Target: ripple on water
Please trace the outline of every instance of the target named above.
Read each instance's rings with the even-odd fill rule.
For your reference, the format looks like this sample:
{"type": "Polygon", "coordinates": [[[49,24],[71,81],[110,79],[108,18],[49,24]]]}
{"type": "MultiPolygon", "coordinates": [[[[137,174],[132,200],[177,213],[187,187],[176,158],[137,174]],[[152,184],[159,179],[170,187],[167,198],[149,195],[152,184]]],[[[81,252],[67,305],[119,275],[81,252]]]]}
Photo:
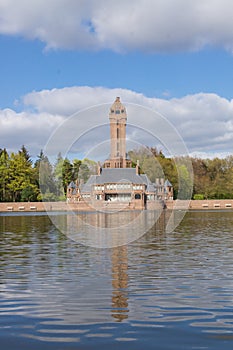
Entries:
{"type": "Polygon", "coordinates": [[[80,246],[55,230],[45,216],[32,219],[29,215],[23,219],[8,216],[4,220],[4,228],[0,245],[0,339],[22,338],[52,344],[66,344],[77,343],[80,348],[86,345],[101,348],[105,345],[109,348],[115,343],[123,349],[143,349],[142,338],[148,349],[152,349],[157,338],[162,348],[179,349],[183,346],[179,337],[182,333],[186,349],[231,349],[233,328],[233,231],[233,214],[228,212],[206,213],[188,213],[176,231],[168,234],[162,228],[162,223],[158,223],[154,230],[130,245],[111,249],[97,249],[80,246]],[[224,345],[218,346],[223,339],[224,345]]]}

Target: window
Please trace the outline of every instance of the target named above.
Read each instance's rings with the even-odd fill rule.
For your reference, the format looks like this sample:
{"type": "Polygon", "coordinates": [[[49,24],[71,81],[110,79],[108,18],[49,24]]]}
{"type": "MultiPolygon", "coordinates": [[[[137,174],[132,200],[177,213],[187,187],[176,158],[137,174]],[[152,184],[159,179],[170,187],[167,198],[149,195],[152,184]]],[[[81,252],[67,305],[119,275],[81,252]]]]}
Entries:
{"type": "Polygon", "coordinates": [[[138,199],[136,200],[141,199],[141,195],[138,193],[135,194],[135,199],[138,199]]]}
{"type": "Polygon", "coordinates": [[[135,190],[142,190],[143,188],[143,186],[141,185],[134,185],[133,188],[135,190]]]}

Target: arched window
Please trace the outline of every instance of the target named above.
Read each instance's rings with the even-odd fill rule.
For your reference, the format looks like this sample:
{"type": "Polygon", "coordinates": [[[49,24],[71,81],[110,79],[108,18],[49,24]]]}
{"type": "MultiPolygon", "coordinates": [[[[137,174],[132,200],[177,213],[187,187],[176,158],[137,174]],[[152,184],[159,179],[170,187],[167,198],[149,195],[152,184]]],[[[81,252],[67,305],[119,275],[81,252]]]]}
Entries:
{"type": "Polygon", "coordinates": [[[135,199],[141,199],[141,194],[137,193],[135,195],[135,199]]]}

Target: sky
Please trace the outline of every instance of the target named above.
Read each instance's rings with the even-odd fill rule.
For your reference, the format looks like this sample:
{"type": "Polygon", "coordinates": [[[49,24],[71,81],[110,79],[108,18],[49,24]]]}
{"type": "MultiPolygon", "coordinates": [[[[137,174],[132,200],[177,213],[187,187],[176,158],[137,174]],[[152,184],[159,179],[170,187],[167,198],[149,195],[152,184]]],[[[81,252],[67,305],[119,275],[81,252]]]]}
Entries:
{"type": "MultiPolygon", "coordinates": [[[[24,144],[32,157],[36,157],[57,129],[61,128],[70,116],[93,106],[106,104],[106,123],[108,123],[108,111],[116,96],[120,96],[128,111],[128,122],[137,125],[142,118],[147,126],[159,137],[159,126],[139,108],[133,115],[129,113],[131,103],[147,108],[164,117],[183,141],[190,155],[204,158],[223,157],[232,154],[233,136],[233,2],[229,0],[117,0],[40,0],[28,1],[0,0],[0,148],[6,148],[10,152],[16,152],[24,144]]],[[[87,131],[84,154],[93,145],[93,134],[87,131]]],[[[151,146],[158,146],[143,132],[140,143],[151,146]]],[[[77,136],[79,122],[85,123],[85,113],[80,112],[77,119],[77,136]]],[[[108,131],[104,129],[106,140],[109,136],[108,131]]]]}

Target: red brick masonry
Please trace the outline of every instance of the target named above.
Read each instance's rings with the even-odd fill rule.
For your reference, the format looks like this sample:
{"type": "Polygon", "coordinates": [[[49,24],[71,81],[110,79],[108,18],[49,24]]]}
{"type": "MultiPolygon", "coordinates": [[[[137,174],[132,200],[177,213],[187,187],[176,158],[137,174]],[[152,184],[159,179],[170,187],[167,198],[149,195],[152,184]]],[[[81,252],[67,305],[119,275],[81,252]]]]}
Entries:
{"type": "MultiPolygon", "coordinates": [[[[30,212],[59,211],[94,211],[95,209],[90,206],[86,203],[82,202],[75,204],[68,204],[64,202],[16,202],[14,203],[0,203],[0,212],[30,212]]],[[[169,201],[167,203],[167,208],[180,210],[184,209],[205,210],[212,209],[216,210],[227,209],[233,209],[233,199],[229,200],[197,200],[185,201],[181,200],[169,201]]],[[[124,203],[121,208],[122,210],[126,209],[131,210],[136,209],[132,207],[127,207],[124,203]]],[[[111,209],[116,209],[115,207],[111,209]]]]}
{"type": "Polygon", "coordinates": [[[217,210],[222,209],[233,209],[233,199],[229,200],[189,200],[191,201],[179,200],[171,201],[167,202],[167,207],[168,209],[172,209],[174,208],[179,210],[180,209],[185,209],[188,207],[189,209],[200,210],[204,210],[213,209],[217,210]]]}

